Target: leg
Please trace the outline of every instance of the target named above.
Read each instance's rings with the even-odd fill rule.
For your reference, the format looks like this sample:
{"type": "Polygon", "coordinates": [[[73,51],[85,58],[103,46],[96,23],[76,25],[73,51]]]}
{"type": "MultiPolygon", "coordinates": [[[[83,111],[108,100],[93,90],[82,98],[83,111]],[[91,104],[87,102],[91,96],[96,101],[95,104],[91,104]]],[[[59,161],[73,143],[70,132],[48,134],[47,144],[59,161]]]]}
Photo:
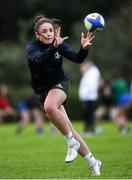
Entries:
{"type": "Polygon", "coordinates": [[[30,113],[28,111],[24,111],[20,113],[21,119],[20,118],[20,123],[19,123],[22,128],[26,126],[27,126],[28,122],[29,124],[30,118],[30,113]]]}
{"type": "Polygon", "coordinates": [[[101,128],[102,123],[102,119],[105,114],[106,114],[107,110],[107,109],[104,105],[100,105],[95,111],[94,115],[95,121],[95,133],[100,133],[102,130],[102,126],[101,128]]]}
{"type": "Polygon", "coordinates": [[[93,132],[94,130],[94,115],[93,117],[94,111],[95,101],[87,101],[85,102],[84,103],[84,122],[85,120],[84,132],[93,132]]]}
{"type": "Polygon", "coordinates": [[[115,115],[112,120],[117,124],[122,135],[123,134],[127,134],[128,132],[128,122],[126,113],[126,109],[124,108],[116,108],[116,112],[115,115]]]}
{"type": "Polygon", "coordinates": [[[44,104],[44,111],[45,111],[47,116],[52,123],[58,128],[63,135],[67,135],[71,130],[68,123],[65,118],[64,113],[63,115],[59,108],[63,103],[66,99],[66,95],[62,90],[58,89],[51,89],[48,94],[44,104]]]}
{"type": "Polygon", "coordinates": [[[36,130],[37,134],[42,134],[43,133],[43,129],[44,117],[43,113],[39,110],[41,109],[36,108],[32,108],[34,109],[31,111],[33,117],[35,121],[36,126],[36,130]]]}
{"type": "Polygon", "coordinates": [[[51,89],[48,94],[44,104],[44,109],[48,118],[61,132],[65,137],[67,139],[68,145],[68,150],[65,162],[70,162],[74,160],[77,156],[77,151],[86,159],[92,168],[93,174],[96,175],[100,175],[100,172],[101,162],[95,159],[89,151],[87,146],[84,142],[80,136],[73,128],[65,111],[62,105],[66,98],[66,95],[62,90],[58,89],[51,89]],[[70,131],[73,134],[71,135],[70,136],[70,131]],[[80,146],[81,144],[81,148],[80,146]]]}
{"type": "Polygon", "coordinates": [[[121,108],[119,110],[118,118],[118,122],[121,129],[124,128],[128,128],[127,122],[127,118],[125,109],[121,108]]]}
{"type": "Polygon", "coordinates": [[[78,151],[81,156],[84,157],[92,169],[92,174],[95,176],[99,176],[100,174],[100,169],[102,165],[102,163],[98,160],[94,158],[94,157],[91,153],[87,145],[81,137],[75,130],[72,125],[71,121],[70,121],[63,105],[61,106],[60,107],[60,111],[64,114],[65,118],[67,121],[70,127],[73,134],[73,135],[78,142],[80,143],[80,147],[78,151]]]}
{"type": "Polygon", "coordinates": [[[76,140],[77,139],[79,141],[80,145],[79,151],[78,151],[81,156],[84,157],[88,154],[89,151],[90,153],[90,150],[89,150],[87,145],[84,141],[79,134],[79,133],[76,132],[72,125],[71,121],[69,119],[67,114],[63,105],[61,107],[60,105],[60,110],[65,117],[65,119],[68,123],[73,134],[76,140]]]}
{"type": "Polygon", "coordinates": [[[68,122],[64,114],[61,112],[60,107],[62,105],[66,98],[66,94],[62,90],[55,88],[57,89],[51,89],[48,94],[44,104],[44,109],[46,113],[46,114],[49,119],[58,129],[65,137],[66,140],[68,144],[68,152],[66,157],[65,162],[70,162],[74,160],[77,156],[77,150],[78,150],[80,145],[78,141],[76,140],[75,139],[72,132],[68,122]]]}
{"type": "Polygon", "coordinates": [[[20,114],[20,121],[16,129],[16,133],[21,133],[23,129],[27,126],[30,120],[30,114],[28,110],[23,110],[25,111],[21,111],[20,114]]]}
{"type": "Polygon", "coordinates": [[[102,118],[104,115],[105,113],[106,115],[106,107],[102,105],[100,106],[96,109],[94,116],[95,118],[95,122],[97,126],[100,126],[102,118]]]}

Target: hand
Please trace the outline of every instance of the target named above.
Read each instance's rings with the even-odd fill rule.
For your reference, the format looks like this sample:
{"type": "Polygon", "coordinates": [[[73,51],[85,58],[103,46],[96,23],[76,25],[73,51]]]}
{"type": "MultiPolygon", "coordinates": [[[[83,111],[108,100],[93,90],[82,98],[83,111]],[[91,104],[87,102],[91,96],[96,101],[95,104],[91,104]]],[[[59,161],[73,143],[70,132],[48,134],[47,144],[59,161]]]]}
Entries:
{"type": "Polygon", "coordinates": [[[58,27],[55,31],[55,37],[54,44],[55,48],[59,48],[57,47],[62,44],[64,40],[68,39],[70,37],[63,37],[63,39],[60,35],[61,31],[61,27],[58,27]]]}
{"type": "Polygon", "coordinates": [[[94,38],[93,34],[90,32],[88,32],[85,39],[84,34],[85,33],[81,33],[81,44],[83,48],[84,49],[90,48],[88,47],[92,45],[92,41],[94,38]]]}

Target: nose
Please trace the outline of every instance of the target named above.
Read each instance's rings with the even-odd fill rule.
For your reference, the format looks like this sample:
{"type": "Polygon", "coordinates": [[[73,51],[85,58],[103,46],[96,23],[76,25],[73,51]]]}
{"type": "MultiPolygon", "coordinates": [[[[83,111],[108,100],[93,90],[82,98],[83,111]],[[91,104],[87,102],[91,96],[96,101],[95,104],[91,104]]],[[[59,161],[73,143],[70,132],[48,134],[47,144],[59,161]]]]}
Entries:
{"type": "Polygon", "coordinates": [[[50,36],[51,34],[51,32],[49,31],[47,31],[47,35],[50,36]]]}

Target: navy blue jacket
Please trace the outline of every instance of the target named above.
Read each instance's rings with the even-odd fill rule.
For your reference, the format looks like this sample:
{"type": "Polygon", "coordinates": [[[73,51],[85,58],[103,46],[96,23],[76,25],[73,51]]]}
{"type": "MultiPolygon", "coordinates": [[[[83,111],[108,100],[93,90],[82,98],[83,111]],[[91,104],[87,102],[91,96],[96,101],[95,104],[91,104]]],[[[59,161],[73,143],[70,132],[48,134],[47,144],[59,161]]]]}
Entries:
{"type": "Polygon", "coordinates": [[[31,72],[32,86],[35,92],[40,92],[53,85],[54,85],[62,80],[64,80],[68,79],[67,75],[64,72],[62,66],[62,57],[64,57],[76,63],[80,63],[84,60],[88,53],[88,50],[81,48],[80,48],[79,52],[77,52],[66,43],[62,43],[57,49],[52,45],[54,44],[47,45],[37,40],[34,40],[28,44],[26,48],[27,54],[27,58],[30,71],[31,72]]]}

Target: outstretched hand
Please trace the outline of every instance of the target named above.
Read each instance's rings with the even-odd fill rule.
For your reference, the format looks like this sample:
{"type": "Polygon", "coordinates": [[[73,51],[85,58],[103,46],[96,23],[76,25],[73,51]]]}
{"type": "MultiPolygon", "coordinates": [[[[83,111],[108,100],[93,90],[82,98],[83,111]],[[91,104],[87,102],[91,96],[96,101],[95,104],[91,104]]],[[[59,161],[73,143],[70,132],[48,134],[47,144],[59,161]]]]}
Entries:
{"type": "Polygon", "coordinates": [[[87,37],[84,37],[84,33],[81,33],[81,44],[83,48],[84,49],[90,48],[88,47],[92,45],[92,41],[94,38],[93,34],[90,32],[88,32],[86,36],[87,37]]]}
{"type": "Polygon", "coordinates": [[[55,37],[54,44],[55,48],[59,48],[57,47],[62,44],[64,40],[68,39],[70,37],[63,37],[63,38],[60,36],[61,32],[61,27],[58,27],[55,31],[55,37]]]}

